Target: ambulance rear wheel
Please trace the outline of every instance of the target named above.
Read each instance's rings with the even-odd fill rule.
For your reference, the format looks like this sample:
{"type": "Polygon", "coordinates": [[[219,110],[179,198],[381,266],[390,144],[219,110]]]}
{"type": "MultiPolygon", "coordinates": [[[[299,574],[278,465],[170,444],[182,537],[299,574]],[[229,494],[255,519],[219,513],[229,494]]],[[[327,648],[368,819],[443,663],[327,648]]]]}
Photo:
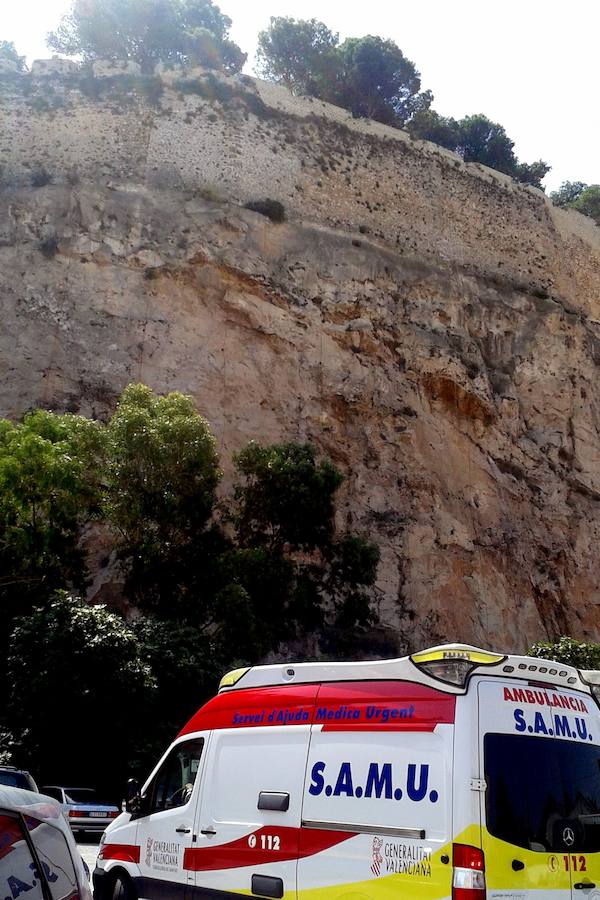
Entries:
{"type": "Polygon", "coordinates": [[[126,876],[117,875],[113,884],[113,890],[109,900],[137,900],[133,886],[129,878],[126,876]]]}

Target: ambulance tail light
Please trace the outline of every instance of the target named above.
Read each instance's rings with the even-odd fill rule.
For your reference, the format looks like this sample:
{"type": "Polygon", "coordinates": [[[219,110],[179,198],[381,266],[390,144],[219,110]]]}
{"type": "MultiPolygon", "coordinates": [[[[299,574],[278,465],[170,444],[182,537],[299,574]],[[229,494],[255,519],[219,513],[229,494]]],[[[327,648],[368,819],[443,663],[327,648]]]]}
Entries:
{"type": "Polygon", "coordinates": [[[481,849],[467,845],[459,844],[453,844],[453,869],[452,900],[485,900],[486,896],[485,869],[484,853],[481,849]]]}
{"type": "Polygon", "coordinates": [[[421,671],[438,680],[461,687],[465,686],[469,674],[476,668],[480,666],[496,665],[504,660],[505,656],[481,650],[464,645],[446,645],[414,654],[409,658],[421,671]]]}

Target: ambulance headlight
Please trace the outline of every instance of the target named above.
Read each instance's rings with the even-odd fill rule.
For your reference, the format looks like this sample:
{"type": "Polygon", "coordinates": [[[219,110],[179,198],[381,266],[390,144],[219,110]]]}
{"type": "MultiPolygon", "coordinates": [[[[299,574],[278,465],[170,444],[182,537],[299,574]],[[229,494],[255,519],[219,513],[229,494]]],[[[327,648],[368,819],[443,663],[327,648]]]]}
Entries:
{"type": "Polygon", "coordinates": [[[495,665],[503,661],[505,656],[492,653],[463,645],[446,645],[414,654],[409,658],[421,671],[433,678],[460,687],[464,687],[470,673],[479,666],[495,665]]]}

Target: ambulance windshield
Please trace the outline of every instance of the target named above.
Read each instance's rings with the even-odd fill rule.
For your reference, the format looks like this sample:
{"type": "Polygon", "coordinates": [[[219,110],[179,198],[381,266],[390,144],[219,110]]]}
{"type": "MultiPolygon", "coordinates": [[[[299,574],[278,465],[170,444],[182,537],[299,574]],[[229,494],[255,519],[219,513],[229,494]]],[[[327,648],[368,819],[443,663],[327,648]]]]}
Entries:
{"type": "Polygon", "coordinates": [[[487,734],[484,739],[484,758],[486,785],[486,810],[487,828],[490,834],[514,845],[540,852],[563,851],[600,852],[600,746],[571,741],[523,735],[487,734]]]}

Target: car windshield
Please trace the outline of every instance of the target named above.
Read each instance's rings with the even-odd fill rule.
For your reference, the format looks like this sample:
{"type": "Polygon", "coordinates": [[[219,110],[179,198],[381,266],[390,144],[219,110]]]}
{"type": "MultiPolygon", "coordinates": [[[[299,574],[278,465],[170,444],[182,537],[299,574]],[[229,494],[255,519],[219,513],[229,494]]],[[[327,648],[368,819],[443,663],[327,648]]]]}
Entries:
{"type": "Polygon", "coordinates": [[[92,789],[87,789],[65,789],[66,803],[83,804],[97,804],[96,792],[92,789]]]}
{"type": "Polygon", "coordinates": [[[540,737],[504,734],[487,734],[484,739],[487,826],[490,834],[517,846],[540,852],[571,850],[585,852],[600,852],[600,746],[540,737]]]}
{"type": "Polygon", "coordinates": [[[25,774],[20,772],[4,771],[0,771],[0,784],[2,784],[27,790],[31,790],[32,786],[29,780],[25,774]]]}

